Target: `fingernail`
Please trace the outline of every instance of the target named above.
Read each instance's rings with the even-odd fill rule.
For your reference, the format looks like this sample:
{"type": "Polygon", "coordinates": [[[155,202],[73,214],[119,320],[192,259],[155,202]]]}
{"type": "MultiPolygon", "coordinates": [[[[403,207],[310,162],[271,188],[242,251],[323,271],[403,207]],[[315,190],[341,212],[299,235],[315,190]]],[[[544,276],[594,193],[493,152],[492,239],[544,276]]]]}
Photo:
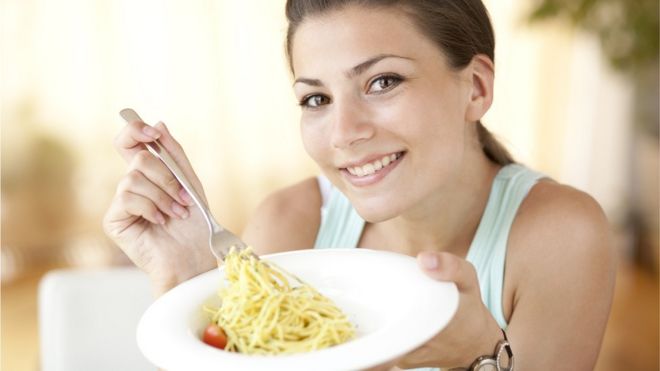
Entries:
{"type": "Polygon", "coordinates": [[[157,212],[155,216],[156,220],[157,220],[158,224],[165,224],[166,221],[163,215],[159,212],[157,212]]]}
{"type": "Polygon", "coordinates": [[[433,270],[437,268],[438,266],[438,261],[436,256],[430,253],[421,253],[419,256],[419,260],[422,267],[428,270],[433,270]]]}
{"type": "Polygon", "coordinates": [[[183,219],[187,218],[189,214],[187,210],[182,206],[176,202],[173,202],[172,204],[172,208],[173,212],[179,216],[183,219]]]}
{"type": "Polygon", "coordinates": [[[188,205],[192,205],[193,204],[193,200],[192,198],[184,188],[181,188],[179,192],[179,195],[184,202],[188,205]]]}
{"type": "Polygon", "coordinates": [[[158,139],[160,136],[160,132],[156,129],[150,126],[147,125],[143,127],[142,131],[147,135],[155,139],[158,139]]]}
{"type": "Polygon", "coordinates": [[[168,130],[165,124],[161,121],[159,121],[155,126],[159,127],[160,128],[166,130],[164,131],[168,131],[168,130]]]}

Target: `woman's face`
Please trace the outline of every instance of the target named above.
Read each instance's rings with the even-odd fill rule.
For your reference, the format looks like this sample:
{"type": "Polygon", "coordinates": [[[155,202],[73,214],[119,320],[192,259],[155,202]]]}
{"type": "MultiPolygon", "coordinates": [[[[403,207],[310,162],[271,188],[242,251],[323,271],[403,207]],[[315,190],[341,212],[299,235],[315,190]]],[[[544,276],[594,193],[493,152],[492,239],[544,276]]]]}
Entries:
{"type": "Polygon", "coordinates": [[[350,200],[362,217],[371,222],[383,221],[423,206],[426,200],[449,186],[459,176],[466,144],[466,109],[470,94],[471,81],[459,72],[452,71],[440,49],[429,39],[418,31],[404,13],[395,9],[378,9],[350,6],[342,10],[306,19],[298,28],[292,43],[292,60],[295,77],[294,92],[302,107],[301,126],[302,139],[307,152],[320,166],[323,172],[350,200]]]}

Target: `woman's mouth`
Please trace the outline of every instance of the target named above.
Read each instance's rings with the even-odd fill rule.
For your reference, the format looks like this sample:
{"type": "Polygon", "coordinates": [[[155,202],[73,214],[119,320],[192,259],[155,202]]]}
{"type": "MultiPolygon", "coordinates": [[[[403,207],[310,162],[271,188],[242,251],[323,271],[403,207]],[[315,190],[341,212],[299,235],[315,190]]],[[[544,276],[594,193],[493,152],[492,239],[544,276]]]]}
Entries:
{"type": "Polygon", "coordinates": [[[358,166],[351,166],[341,169],[342,171],[351,183],[356,186],[365,186],[373,184],[379,181],[397,165],[405,154],[405,151],[389,154],[377,159],[358,166]]]}

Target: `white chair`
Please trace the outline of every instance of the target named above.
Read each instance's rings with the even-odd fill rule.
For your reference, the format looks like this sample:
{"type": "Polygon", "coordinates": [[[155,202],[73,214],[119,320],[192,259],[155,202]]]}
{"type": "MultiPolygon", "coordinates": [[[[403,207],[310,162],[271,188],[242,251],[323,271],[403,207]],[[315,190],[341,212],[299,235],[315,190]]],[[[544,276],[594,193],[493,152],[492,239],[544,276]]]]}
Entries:
{"type": "Polygon", "coordinates": [[[106,371],[156,370],[138,351],[135,337],[136,326],[142,314],[154,299],[147,276],[135,268],[121,268],[91,270],[58,270],[49,272],[40,282],[39,293],[39,318],[41,371],[106,371]]]}

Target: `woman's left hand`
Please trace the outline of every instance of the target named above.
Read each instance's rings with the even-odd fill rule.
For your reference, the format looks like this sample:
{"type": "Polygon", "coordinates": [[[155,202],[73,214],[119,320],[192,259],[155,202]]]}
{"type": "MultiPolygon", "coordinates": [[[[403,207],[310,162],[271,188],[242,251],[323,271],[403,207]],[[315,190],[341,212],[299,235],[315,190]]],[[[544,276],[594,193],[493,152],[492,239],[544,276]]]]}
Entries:
{"type": "Polygon", "coordinates": [[[476,271],[471,263],[450,253],[425,251],[418,254],[417,259],[422,270],[432,278],[441,281],[452,281],[456,284],[459,291],[459,306],[454,316],[448,325],[432,339],[420,347],[399,359],[396,364],[403,369],[422,367],[441,367],[445,368],[462,367],[468,367],[478,357],[485,354],[493,354],[497,343],[502,339],[502,333],[496,321],[482,301],[476,271]]]}

